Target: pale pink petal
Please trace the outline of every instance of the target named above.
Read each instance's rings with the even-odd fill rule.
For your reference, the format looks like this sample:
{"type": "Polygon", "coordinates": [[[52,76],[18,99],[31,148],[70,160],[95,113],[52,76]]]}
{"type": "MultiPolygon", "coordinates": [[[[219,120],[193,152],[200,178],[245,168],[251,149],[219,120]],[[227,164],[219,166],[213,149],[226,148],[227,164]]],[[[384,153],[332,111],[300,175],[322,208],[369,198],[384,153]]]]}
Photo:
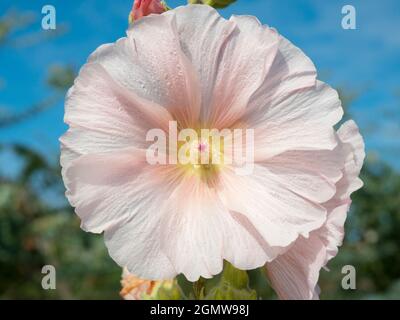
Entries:
{"type": "Polygon", "coordinates": [[[314,299],[318,298],[319,292],[317,284],[320,270],[323,267],[337,254],[338,248],[342,243],[344,235],[344,225],[349,208],[351,203],[350,194],[363,185],[358,177],[365,155],[363,141],[357,127],[353,121],[348,121],[342,125],[338,131],[338,135],[340,139],[340,145],[336,148],[341,150],[344,154],[343,173],[342,178],[336,182],[337,193],[331,199],[324,204],[328,212],[327,220],[321,228],[311,232],[309,238],[300,237],[290,249],[272,262],[266,264],[267,272],[274,288],[281,299],[314,299]],[[304,262],[304,258],[309,258],[308,264],[304,262]],[[315,250],[313,255],[308,250],[315,250]]]}
{"type": "Polygon", "coordinates": [[[118,86],[110,77],[101,65],[89,63],[83,67],[72,89],[70,89],[67,95],[65,109],[65,122],[71,126],[66,134],[60,138],[63,152],[61,162],[64,170],[69,164],[69,160],[85,154],[104,152],[111,152],[133,146],[143,148],[148,147],[145,138],[147,130],[155,126],[166,129],[171,118],[167,110],[151,102],[143,100],[131,92],[118,86]],[[68,153],[67,161],[63,160],[68,153]]]}
{"type": "Polygon", "coordinates": [[[266,79],[277,52],[279,41],[279,37],[277,32],[267,26],[262,26],[260,22],[254,17],[248,16],[234,16],[229,20],[234,22],[237,26],[237,30],[231,34],[220,56],[220,60],[216,70],[217,74],[215,83],[213,99],[210,106],[210,116],[209,121],[215,128],[228,128],[238,121],[240,117],[244,112],[252,95],[263,83],[266,79]]]}
{"type": "Polygon", "coordinates": [[[97,131],[106,132],[111,135],[124,136],[146,130],[155,126],[163,128],[172,118],[166,109],[150,101],[144,99],[117,84],[107,71],[98,63],[88,63],[81,70],[79,76],[75,81],[73,88],[69,92],[66,100],[65,109],[65,122],[72,126],[78,126],[97,131]]]}
{"type": "Polygon", "coordinates": [[[300,151],[296,150],[284,152],[259,163],[270,171],[270,173],[276,176],[277,181],[288,189],[316,203],[323,203],[331,199],[337,193],[336,184],[343,175],[342,171],[344,166],[347,153],[341,142],[334,150],[308,150],[300,151]]]}
{"type": "Polygon", "coordinates": [[[114,152],[131,147],[146,148],[148,144],[145,139],[147,130],[155,126],[166,129],[171,117],[166,109],[143,99],[116,84],[102,66],[98,64],[90,63],[83,67],[74,85],[68,92],[65,107],[65,122],[71,127],[60,139],[62,152],[61,157],[62,174],[67,185],[70,179],[64,173],[76,158],[93,153],[101,153],[114,152]]]}
{"type": "Polygon", "coordinates": [[[224,20],[211,6],[193,5],[178,8],[167,14],[176,16],[177,26],[183,50],[199,73],[202,90],[203,103],[202,108],[202,121],[214,128],[229,127],[240,117],[253,93],[257,90],[264,81],[273,62],[278,48],[278,35],[276,31],[266,26],[262,26],[256,18],[244,16],[234,16],[228,21],[224,20]]]}
{"type": "MultiPolygon", "coordinates": [[[[168,205],[171,192],[179,186],[181,180],[174,170],[169,167],[148,166],[145,170],[133,170],[134,177],[127,177],[128,182],[124,181],[119,185],[115,186],[109,184],[105,190],[91,181],[86,181],[88,190],[96,193],[88,196],[96,202],[85,202],[87,198],[81,200],[76,192],[76,197],[83,202],[83,209],[92,209],[86,211],[88,222],[97,230],[105,229],[105,241],[111,257],[121,266],[126,266],[130,272],[141,278],[154,280],[159,279],[170,279],[176,276],[177,272],[162,248],[160,235],[164,227],[162,220],[165,214],[164,208],[168,205]],[[98,212],[93,212],[94,208],[98,212]]],[[[104,168],[98,165],[99,170],[104,168]]]]}
{"type": "Polygon", "coordinates": [[[308,239],[300,237],[292,247],[284,254],[278,257],[273,261],[266,264],[266,268],[267,274],[272,286],[280,299],[287,300],[301,300],[316,299],[315,290],[319,275],[319,271],[323,263],[325,256],[325,249],[324,245],[317,235],[311,234],[308,239]]]}
{"type": "Polygon", "coordinates": [[[145,192],[150,193],[151,183],[145,180],[148,176],[141,172],[149,171],[143,151],[133,148],[121,150],[117,153],[93,154],[89,154],[81,156],[72,162],[64,172],[64,180],[67,190],[66,195],[72,206],[74,206],[77,214],[81,219],[81,227],[87,231],[99,233],[106,229],[119,224],[134,214],[139,209],[139,205],[142,197],[145,197],[145,192]]]}
{"type": "Polygon", "coordinates": [[[363,184],[361,180],[358,178],[365,156],[365,150],[364,143],[357,126],[351,119],[342,125],[338,130],[338,134],[345,147],[348,155],[346,159],[343,178],[337,184],[338,191],[336,198],[346,201],[350,196],[351,193],[361,188],[363,184]]]}
{"type": "Polygon", "coordinates": [[[257,120],[259,116],[264,114],[269,108],[279,108],[279,102],[284,100],[295,92],[299,90],[315,86],[317,74],[314,64],[303,52],[283,36],[279,36],[279,48],[267,77],[264,82],[252,97],[247,107],[247,117],[253,121],[257,120]]]}
{"type": "Polygon", "coordinates": [[[338,136],[340,137],[343,148],[346,153],[346,158],[343,170],[343,177],[336,183],[337,192],[334,197],[324,204],[328,211],[328,218],[326,224],[318,232],[327,249],[325,264],[337,254],[338,248],[342,243],[344,235],[344,225],[351,202],[350,195],[355,191],[361,188],[364,183],[358,178],[365,156],[365,150],[364,143],[357,126],[351,119],[342,125],[338,131],[338,136]]]}
{"type": "Polygon", "coordinates": [[[353,157],[355,164],[355,170],[360,171],[362,167],[365,157],[365,147],[364,142],[357,126],[353,120],[349,120],[342,124],[338,131],[338,134],[342,142],[350,145],[351,149],[353,152],[353,157]]]}
{"type": "Polygon", "coordinates": [[[183,6],[167,12],[162,15],[174,16],[178,32],[182,50],[196,69],[201,87],[201,95],[202,99],[201,116],[204,122],[207,115],[213,94],[217,74],[216,69],[219,63],[219,57],[226,43],[236,28],[235,23],[226,20],[221,17],[218,12],[209,6],[199,5],[191,5],[189,6],[183,6]]]}
{"type": "Polygon", "coordinates": [[[155,280],[161,280],[172,279],[178,274],[171,263],[169,259],[164,253],[161,247],[159,236],[162,228],[161,221],[161,213],[160,209],[165,203],[165,197],[158,191],[167,192],[164,190],[157,190],[157,188],[153,188],[156,194],[150,195],[148,194],[144,195],[144,203],[140,204],[137,214],[129,220],[117,227],[105,230],[104,236],[106,245],[110,256],[121,266],[125,265],[129,271],[141,278],[155,280]]]}
{"type": "Polygon", "coordinates": [[[275,180],[283,187],[307,199],[316,203],[322,203],[332,198],[336,192],[335,184],[324,177],[320,173],[309,170],[306,166],[301,170],[295,169],[279,164],[266,163],[265,166],[271,175],[273,175],[275,180]]]}
{"type": "Polygon", "coordinates": [[[141,19],[128,30],[128,37],[118,40],[115,44],[102,46],[89,58],[89,62],[101,64],[118,84],[139,96],[166,108],[174,117],[178,117],[184,126],[190,126],[198,117],[201,100],[197,75],[193,67],[181,49],[175,25],[174,16],[158,15],[151,15],[141,19]],[[152,40],[148,41],[148,34],[152,34],[152,40]]]}
{"type": "Polygon", "coordinates": [[[343,176],[342,172],[345,155],[345,153],[339,145],[338,147],[333,150],[298,150],[288,151],[266,160],[265,162],[261,162],[260,164],[269,164],[277,166],[278,165],[282,167],[300,171],[304,169],[320,174],[331,181],[336,182],[343,176]]]}
{"type": "Polygon", "coordinates": [[[252,174],[244,176],[240,176],[226,170],[222,174],[222,187],[221,196],[224,201],[225,206],[230,210],[241,214],[247,218],[271,249],[268,253],[268,262],[275,258],[277,252],[275,247],[285,247],[289,245],[301,235],[307,236],[311,231],[320,228],[326,219],[326,212],[325,208],[318,204],[306,199],[287,188],[277,177],[264,167],[256,165],[252,174]]]}
{"type": "Polygon", "coordinates": [[[344,233],[343,227],[349,205],[343,205],[336,208],[328,214],[328,218],[324,226],[310,234],[309,238],[300,237],[289,250],[271,262],[266,264],[266,271],[272,286],[280,299],[300,300],[318,299],[320,290],[317,284],[321,268],[325,266],[328,261],[338,253],[337,247],[342,244],[344,233]]]}
{"type": "Polygon", "coordinates": [[[332,150],[336,147],[338,143],[333,126],[342,118],[343,112],[337,92],[322,82],[317,82],[315,87],[293,92],[289,97],[287,97],[274,108],[266,108],[263,115],[259,114],[255,122],[250,122],[248,126],[255,129],[255,157],[256,161],[262,161],[268,158],[288,150],[332,150]]]}
{"type": "Polygon", "coordinates": [[[343,176],[342,171],[345,158],[345,153],[340,146],[331,151],[329,150],[320,150],[316,151],[312,150],[303,150],[305,151],[298,150],[288,151],[268,159],[259,163],[268,166],[268,165],[277,166],[294,170],[303,171],[303,170],[310,171],[317,173],[331,181],[336,183],[343,176]]]}
{"type": "Polygon", "coordinates": [[[342,245],[342,243],[344,236],[344,225],[350,205],[350,203],[346,204],[343,204],[333,209],[329,212],[327,220],[325,224],[321,229],[316,231],[320,238],[323,242],[326,248],[326,254],[324,262],[322,266],[325,266],[328,262],[330,260],[335,257],[338,252],[338,247],[342,245]]]}
{"type": "Polygon", "coordinates": [[[196,176],[185,178],[180,187],[174,190],[171,196],[162,221],[163,228],[160,237],[165,254],[169,257],[178,273],[183,273],[189,281],[195,281],[200,276],[208,278],[221,272],[224,258],[235,266],[242,269],[252,269],[265,263],[266,255],[261,246],[249,231],[230,214],[218,197],[216,190],[203,183],[196,176]]]}
{"type": "Polygon", "coordinates": [[[280,299],[289,300],[301,300],[318,299],[320,290],[317,284],[321,268],[326,265],[327,261],[336,255],[337,251],[337,246],[341,245],[344,234],[343,226],[349,205],[343,205],[330,212],[326,223],[319,229],[310,233],[309,238],[300,237],[288,251],[279,256],[273,261],[266,264],[266,271],[272,286],[280,299]]]}
{"type": "Polygon", "coordinates": [[[130,271],[141,278],[162,279],[168,279],[180,273],[184,274],[189,281],[196,281],[200,276],[208,278],[221,272],[224,258],[238,268],[249,269],[262,266],[266,259],[265,254],[261,246],[248,230],[235,220],[232,216],[224,207],[213,190],[200,183],[197,177],[182,177],[173,185],[161,186],[153,185],[153,196],[144,193],[143,205],[140,205],[142,212],[138,212],[117,228],[106,229],[105,234],[106,243],[111,256],[118,264],[127,266],[130,271]]]}

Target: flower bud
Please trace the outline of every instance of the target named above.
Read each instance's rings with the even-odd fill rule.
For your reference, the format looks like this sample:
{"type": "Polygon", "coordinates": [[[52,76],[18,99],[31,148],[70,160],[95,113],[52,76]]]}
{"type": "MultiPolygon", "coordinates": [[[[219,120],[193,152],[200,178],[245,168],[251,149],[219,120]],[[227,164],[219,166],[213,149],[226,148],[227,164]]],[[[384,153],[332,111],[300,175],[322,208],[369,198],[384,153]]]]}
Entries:
{"type": "Polygon", "coordinates": [[[167,7],[163,1],[157,0],[135,0],[131,11],[129,15],[129,23],[131,23],[138,20],[143,17],[152,14],[160,14],[166,11],[167,11],[167,7]]]}

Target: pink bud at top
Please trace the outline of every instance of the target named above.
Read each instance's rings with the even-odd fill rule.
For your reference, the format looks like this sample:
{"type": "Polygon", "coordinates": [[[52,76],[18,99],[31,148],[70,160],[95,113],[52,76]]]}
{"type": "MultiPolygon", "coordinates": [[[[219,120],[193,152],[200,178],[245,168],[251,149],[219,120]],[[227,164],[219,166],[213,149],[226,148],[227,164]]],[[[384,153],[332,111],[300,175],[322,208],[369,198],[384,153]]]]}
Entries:
{"type": "Polygon", "coordinates": [[[166,7],[161,0],[135,0],[130,14],[129,17],[130,22],[136,21],[141,18],[148,15],[153,14],[160,14],[166,11],[166,7]]]}

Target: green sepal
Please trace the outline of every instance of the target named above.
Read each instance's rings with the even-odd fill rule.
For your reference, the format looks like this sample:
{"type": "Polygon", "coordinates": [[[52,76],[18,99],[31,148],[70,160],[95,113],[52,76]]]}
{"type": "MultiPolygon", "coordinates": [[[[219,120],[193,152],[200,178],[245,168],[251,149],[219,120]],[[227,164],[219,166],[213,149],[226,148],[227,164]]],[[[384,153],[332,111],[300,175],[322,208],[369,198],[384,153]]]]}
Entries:
{"type": "Polygon", "coordinates": [[[246,271],[241,270],[237,269],[227,262],[224,262],[224,269],[221,275],[219,282],[213,287],[207,290],[206,295],[201,299],[208,300],[257,300],[257,293],[249,287],[249,279],[246,271]]]}
{"type": "Polygon", "coordinates": [[[224,8],[237,1],[235,0],[188,0],[188,3],[191,4],[203,4],[211,6],[218,9],[224,8]]]}

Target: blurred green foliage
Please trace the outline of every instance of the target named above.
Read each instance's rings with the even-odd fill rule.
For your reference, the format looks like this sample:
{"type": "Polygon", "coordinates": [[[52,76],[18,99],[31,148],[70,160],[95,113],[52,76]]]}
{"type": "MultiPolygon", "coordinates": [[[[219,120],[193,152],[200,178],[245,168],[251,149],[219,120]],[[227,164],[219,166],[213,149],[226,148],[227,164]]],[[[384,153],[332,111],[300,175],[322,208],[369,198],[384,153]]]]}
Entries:
{"type": "Polygon", "coordinates": [[[50,67],[50,71],[48,77],[47,82],[51,87],[55,89],[64,91],[66,89],[64,88],[68,88],[72,85],[76,75],[75,71],[73,67],[68,65],[66,66],[58,65],[54,65],[50,67]]]}
{"type": "Polygon", "coordinates": [[[120,270],[111,260],[106,252],[101,236],[86,234],[80,230],[78,221],[72,214],[70,209],[56,209],[46,206],[30,188],[17,182],[2,181],[0,188],[0,298],[15,299],[41,299],[45,298],[64,299],[73,299],[77,298],[90,299],[118,298],[120,270]],[[57,273],[57,290],[43,290],[41,286],[42,275],[41,270],[43,266],[49,264],[55,266],[57,273]]]}
{"type": "MultiPolygon", "coordinates": [[[[0,178],[0,298],[15,299],[119,299],[121,269],[108,257],[102,236],[88,234],[80,230],[78,221],[71,208],[64,203],[56,206],[50,205],[43,195],[49,191],[63,197],[64,189],[60,175],[59,164],[49,163],[47,158],[26,146],[12,143],[0,146],[0,152],[12,154],[12,159],[18,159],[21,164],[19,172],[10,179],[6,162],[2,164],[0,178]],[[43,290],[41,284],[43,275],[41,271],[43,266],[49,264],[55,266],[57,274],[57,290],[43,290]]],[[[46,81],[49,86],[49,96],[45,99],[26,107],[24,111],[15,114],[13,106],[5,108],[0,115],[0,128],[13,126],[22,121],[26,121],[52,107],[63,99],[66,89],[71,86],[76,75],[73,66],[56,65],[50,66],[46,81]]],[[[9,50],[17,45],[19,36],[14,36],[15,30],[28,29],[34,20],[32,14],[10,11],[0,19],[0,50],[9,50]]],[[[30,46],[48,40],[47,36],[25,32],[24,41],[31,38],[30,46]]]]}
{"type": "MultiPolygon", "coordinates": [[[[17,175],[11,178],[4,174],[0,174],[0,298],[11,299],[119,299],[121,269],[109,257],[101,235],[86,234],[79,227],[79,220],[68,205],[51,205],[43,196],[48,189],[62,196],[64,192],[58,164],[50,163],[48,159],[26,146],[13,144],[1,146],[0,152],[10,152],[23,163],[17,175]],[[57,272],[57,290],[43,290],[41,286],[41,268],[47,264],[55,265],[57,272]]],[[[337,257],[329,263],[330,272],[322,271],[320,281],[321,297],[327,299],[400,299],[400,174],[371,155],[367,160],[361,175],[366,186],[353,195],[353,205],[346,224],[346,237],[337,257]],[[357,290],[342,290],[342,267],[349,264],[355,266],[357,273],[357,290]]],[[[256,298],[268,299],[276,298],[263,272],[259,270],[238,273],[227,266],[224,273],[206,282],[199,282],[194,286],[180,276],[178,282],[188,297],[194,298],[193,292],[200,298],[227,298],[238,291],[245,299],[256,298]]],[[[71,66],[52,66],[47,81],[51,89],[50,99],[29,107],[21,114],[0,114],[0,126],[11,126],[20,121],[28,121],[30,117],[52,107],[72,83],[75,73],[71,66]]],[[[22,28],[22,24],[12,25],[8,16],[0,19],[0,46],[11,40],[13,28],[22,28]]],[[[341,95],[347,110],[354,98],[354,94],[347,94],[342,90],[341,95]]],[[[26,19],[26,26],[32,20],[26,19]]],[[[1,168],[3,173],[8,169],[1,168]]]]}

